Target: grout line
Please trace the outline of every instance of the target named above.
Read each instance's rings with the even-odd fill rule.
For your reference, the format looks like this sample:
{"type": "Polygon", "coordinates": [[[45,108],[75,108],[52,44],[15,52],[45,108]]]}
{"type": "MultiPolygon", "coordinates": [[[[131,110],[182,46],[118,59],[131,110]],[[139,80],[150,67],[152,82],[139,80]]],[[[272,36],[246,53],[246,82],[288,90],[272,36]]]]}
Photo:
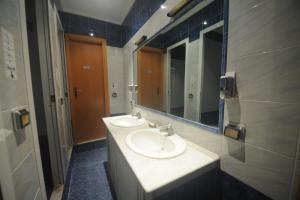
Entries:
{"type": "Polygon", "coordinates": [[[278,156],[283,157],[290,160],[293,160],[293,158],[278,152],[273,151],[265,148],[266,147],[258,146],[257,146],[253,144],[246,142],[244,142],[244,144],[248,144],[247,145],[252,147],[253,148],[258,149],[264,151],[266,151],[270,153],[274,154],[278,156]]]}
{"type": "Polygon", "coordinates": [[[293,171],[290,185],[289,199],[292,200],[293,198],[292,199],[293,195],[293,191],[295,182],[297,167],[297,159],[299,155],[300,147],[300,133],[299,131],[297,143],[296,153],[294,161],[293,171]]]}
{"type": "Polygon", "coordinates": [[[244,99],[236,97],[231,99],[226,99],[225,100],[226,103],[226,100],[229,101],[233,100],[234,101],[238,101],[249,102],[264,103],[269,103],[278,104],[293,105],[297,105],[300,103],[293,102],[295,103],[291,102],[282,102],[276,101],[262,100],[258,100],[244,99]]]}
{"type": "MultiPolygon", "coordinates": [[[[33,155],[33,149],[29,150],[29,151],[24,157],[16,166],[12,171],[12,174],[14,174],[22,165],[25,161],[30,155],[32,153],[33,155]]],[[[33,158],[35,162],[36,159],[35,154],[33,158]]]]}
{"type": "Polygon", "coordinates": [[[244,59],[246,59],[252,57],[266,55],[279,52],[282,51],[291,50],[289,49],[298,48],[300,47],[300,45],[294,45],[292,46],[284,47],[270,50],[258,52],[259,53],[252,53],[245,55],[240,56],[237,58],[228,60],[227,63],[229,62],[233,62],[240,61],[244,59]]]}
{"type": "Polygon", "coordinates": [[[27,104],[23,105],[18,105],[14,107],[10,108],[6,108],[2,110],[0,110],[0,112],[12,112],[12,111],[20,109],[29,108],[29,105],[27,104]]]}

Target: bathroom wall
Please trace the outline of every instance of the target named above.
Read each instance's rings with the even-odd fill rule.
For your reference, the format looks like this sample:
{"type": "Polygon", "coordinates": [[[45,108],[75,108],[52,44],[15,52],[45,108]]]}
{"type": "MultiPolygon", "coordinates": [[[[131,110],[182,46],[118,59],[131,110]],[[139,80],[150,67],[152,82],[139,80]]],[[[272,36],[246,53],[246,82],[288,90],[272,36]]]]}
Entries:
{"type": "MultiPolygon", "coordinates": [[[[173,59],[175,58],[171,59],[171,68],[170,87],[171,91],[170,108],[180,108],[184,107],[184,86],[185,78],[184,80],[185,68],[185,60],[173,59]]],[[[167,78],[166,76],[165,74],[165,78],[167,78]]]]}
{"type": "Polygon", "coordinates": [[[145,0],[138,0],[133,3],[133,4],[130,10],[125,18],[122,23],[123,31],[122,37],[123,45],[124,46],[136,33],[146,22],[160,7],[166,0],[157,0],[153,1],[145,0]]]}
{"type": "Polygon", "coordinates": [[[288,199],[291,193],[294,164],[299,161],[296,156],[297,144],[300,128],[300,83],[299,79],[300,71],[300,63],[299,59],[300,53],[300,2],[296,0],[289,0],[285,1],[277,0],[270,1],[266,0],[259,1],[253,0],[246,1],[230,0],[229,5],[228,59],[227,66],[227,71],[237,71],[237,97],[230,100],[226,100],[224,121],[225,125],[229,121],[244,124],[246,128],[246,134],[245,143],[223,138],[221,165],[222,170],[244,182],[261,192],[274,199],[288,199]]]}
{"type": "Polygon", "coordinates": [[[60,11],[59,13],[64,29],[65,33],[71,33],[83,35],[89,35],[90,32],[94,33],[94,36],[106,39],[107,40],[107,44],[108,46],[117,47],[121,48],[123,43],[122,40],[122,26],[115,24],[88,17],[86,17],[70,13],[60,11]]]}
{"type": "Polygon", "coordinates": [[[115,93],[117,93],[117,97],[110,96],[110,110],[111,114],[117,114],[124,113],[126,112],[125,107],[125,94],[123,94],[127,92],[127,87],[124,83],[124,77],[125,72],[123,66],[123,49],[121,48],[114,47],[108,46],[107,51],[108,59],[108,63],[109,85],[109,92],[110,94],[115,93]]]}
{"type": "Polygon", "coordinates": [[[1,93],[0,98],[0,158],[1,162],[0,173],[0,179],[2,191],[5,199],[13,200],[22,199],[26,200],[41,199],[46,199],[45,191],[38,144],[34,110],[33,107],[33,101],[30,78],[29,59],[27,45],[25,7],[23,0],[17,0],[11,1],[5,0],[0,2],[0,89],[1,93]],[[14,131],[11,112],[20,108],[28,109],[31,113],[31,124],[24,129],[19,131],[14,131]],[[12,77],[7,69],[5,60],[4,51],[7,51],[8,47],[6,42],[9,37],[13,45],[9,47],[12,51],[12,63],[15,63],[15,73],[12,77]],[[6,35],[7,31],[9,36],[6,35]]]}
{"type": "MultiPolygon", "coordinates": [[[[299,188],[298,183],[300,172],[299,158],[296,154],[298,137],[300,130],[300,99],[299,92],[300,87],[299,74],[299,44],[300,25],[298,21],[300,13],[300,2],[296,0],[282,1],[278,0],[270,1],[266,0],[260,1],[253,0],[247,1],[231,0],[229,8],[228,58],[227,71],[236,71],[238,96],[230,100],[226,100],[224,121],[224,125],[230,121],[244,124],[246,128],[246,136],[245,143],[232,140],[178,120],[164,116],[146,109],[136,107],[146,118],[170,121],[174,126],[177,133],[186,138],[222,156],[221,163],[223,190],[224,199],[239,199],[243,198],[268,199],[265,195],[275,199],[289,199],[299,188]],[[293,173],[298,176],[293,178],[293,173]],[[297,164],[297,170],[293,167],[297,164]]],[[[127,43],[124,47],[125,72],[127,72],[126,84],[131,82],[132,62],[131,52],[135,47],[132,43],[143,35],[151,36],[169,22],[165,11],[159,8],[127,43]]],[[[178,1],[167,0],[164,4],[171,8],[178,1]]],[[[131,108],[127,106],[127,113],[131,108]]],[[[222,56],[227,56],[225,51],[222,56]]],[[[129,102],[131,97],[127,96],[129,102]]]]}
{"type": "Polygon", "coordinates": [[[222,42],[220,42],[207,38],[204,41],[204,49],[205,47],[204,60],[203,79],[202,94],[203,96],[201,104],[201,113],[211,112],[218,111],[219,107],[219,95],[220,97],[219,90],[220,86],[219,79],[221,75],[220,72],[222,47],[222,42]]]}

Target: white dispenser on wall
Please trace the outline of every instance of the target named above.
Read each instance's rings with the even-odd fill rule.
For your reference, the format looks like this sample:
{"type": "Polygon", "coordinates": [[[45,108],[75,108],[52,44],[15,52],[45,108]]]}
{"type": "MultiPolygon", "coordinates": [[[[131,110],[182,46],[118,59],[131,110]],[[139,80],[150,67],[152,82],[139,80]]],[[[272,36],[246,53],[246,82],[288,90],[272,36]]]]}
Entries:
{"type": "Polygon", "coordinates": [[[236,94],[236,73],[234,72],[226,72],[226,74],[225,75],[220,77],[221,86],[220,89],[220,97],[221,99],[230,98],[234,97],[236,94]]]}

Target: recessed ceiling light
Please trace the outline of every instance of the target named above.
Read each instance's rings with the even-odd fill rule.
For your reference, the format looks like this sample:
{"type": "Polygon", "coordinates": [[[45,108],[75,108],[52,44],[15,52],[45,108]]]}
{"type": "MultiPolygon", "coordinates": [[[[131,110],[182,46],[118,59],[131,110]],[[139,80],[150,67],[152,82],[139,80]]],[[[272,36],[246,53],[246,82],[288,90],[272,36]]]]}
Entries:
{"type": "Polygon", "coordinates": [[[161,9],[166,9],[167,7],[166,6],[162,4],[161,7],[161,9]]]}
{"type": "Polygon", "coordinates": [[[89,34],[92,38],[94,35],[94,33],[90,32],[89,34]]]}

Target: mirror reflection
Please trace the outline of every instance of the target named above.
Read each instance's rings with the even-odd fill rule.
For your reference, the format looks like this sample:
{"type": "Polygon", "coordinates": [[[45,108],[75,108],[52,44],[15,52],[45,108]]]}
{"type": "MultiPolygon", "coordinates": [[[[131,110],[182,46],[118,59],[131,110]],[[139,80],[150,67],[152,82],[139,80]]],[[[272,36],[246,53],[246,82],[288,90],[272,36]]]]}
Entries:
{"type": "Polygon", "coordinates": [[[134,52],[136,57],[135,68],[135,79],[139,89],[137,95],[137,104],[149,108],[168,113],[175,116],[191,120],[203,124],[214,127],[219,127],[219,121],[220,82],[222,59],[223,37],[223,22],[221,11],[223,6],[216,1],[214,3],[190,16],[183,20],[179,18],[174,22],[163,29],[144,45],[134,52]],[[209,14],[216,17],[210,17],[205,15],[207,9],[214,10],[215,14],[209,14]]]}

